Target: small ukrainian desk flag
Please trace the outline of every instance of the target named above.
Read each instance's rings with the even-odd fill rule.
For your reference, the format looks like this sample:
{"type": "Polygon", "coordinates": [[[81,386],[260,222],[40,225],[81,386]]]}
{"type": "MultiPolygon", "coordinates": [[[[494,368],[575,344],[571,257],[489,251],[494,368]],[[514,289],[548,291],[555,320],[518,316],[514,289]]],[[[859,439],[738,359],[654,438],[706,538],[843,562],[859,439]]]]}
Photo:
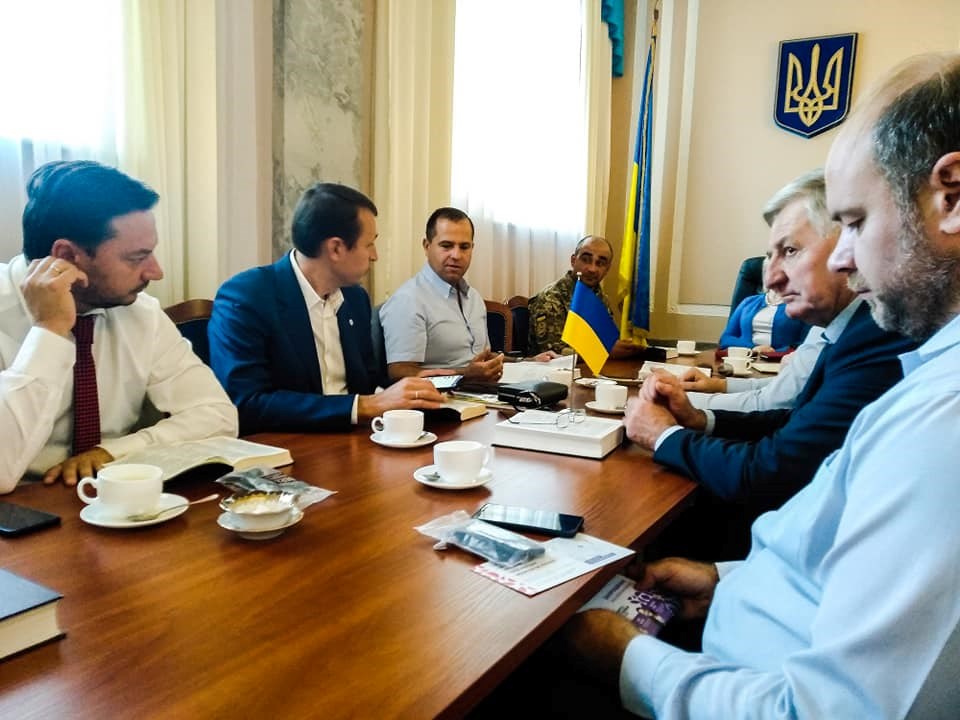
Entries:
{"type": "Polygon", "coordinates": [[[579,353],[594,374],[599,374],[611,351],[619,337],[619,331],[610,316],[603,302],[593,291],[578,280],[575,287],[570,308],[568,312],[561,339],[579,353]]]}

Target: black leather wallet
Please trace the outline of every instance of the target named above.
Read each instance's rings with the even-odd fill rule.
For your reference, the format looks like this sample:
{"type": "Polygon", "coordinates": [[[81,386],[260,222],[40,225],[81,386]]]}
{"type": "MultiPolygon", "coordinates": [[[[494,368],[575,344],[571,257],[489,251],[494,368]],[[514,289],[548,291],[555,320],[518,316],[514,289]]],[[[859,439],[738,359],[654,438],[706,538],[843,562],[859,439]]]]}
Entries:
{"type": "Polygon", "coordinates": [[[527,409],[545,407],[558,403],[568,396],[568,387],[564,384],[548,381],[527,381],[517,383],[501,385],[498,389],[498,400],[509,404],[527,409]]]}

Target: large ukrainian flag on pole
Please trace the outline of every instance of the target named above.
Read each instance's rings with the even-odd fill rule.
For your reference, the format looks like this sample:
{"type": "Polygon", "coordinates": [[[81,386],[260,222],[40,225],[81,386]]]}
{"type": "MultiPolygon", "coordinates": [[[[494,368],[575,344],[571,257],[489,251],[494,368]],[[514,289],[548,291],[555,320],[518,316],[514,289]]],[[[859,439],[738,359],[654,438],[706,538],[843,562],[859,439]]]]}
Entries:
{"type": "Polygon", "coordinates": [[[619,332],[602,301],[593,291],[578,280],[575,286],[574,292],[563,330],[561,339],[579,353],[594,374],[599,374],[619,336],[619,332]]]}
{"type": "Polygon", "coordinates": [[[620,337],[634,342],[642,347],[646,347],[646,333],[650,327],[649,307],[650,303],[650,276],[651,208],[650,195],[652,135],[654,100],[653,94],[658,10],[655,8],[648,49],[639,113],[638,128],[632,174],[630,197],[627,211],[619,272],[618,298],[621,302],[620,337]]]}

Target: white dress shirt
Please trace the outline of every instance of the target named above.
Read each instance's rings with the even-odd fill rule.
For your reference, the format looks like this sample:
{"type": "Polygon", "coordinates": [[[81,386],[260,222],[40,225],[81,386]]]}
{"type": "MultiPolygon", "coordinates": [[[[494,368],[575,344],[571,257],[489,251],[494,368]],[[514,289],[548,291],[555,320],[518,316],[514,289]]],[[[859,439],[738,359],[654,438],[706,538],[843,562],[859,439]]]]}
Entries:
{"type": "Polygon", "coordinates": [[[755,378],[727,377],[726,382],[726,391],[722,393],[689,392],[687,396],[693,406],[699,409],[730,410],[748,412],[792,408],[797,396],[811,374],[821,351],[826,345],[822,327],[812,326],[801,346],[788,356],[789,360],[782,364],[779,372],[775,377],[755,378]]]}
{"type": "MultiPolygon", "coordinates": [[[[94,328],[93,356],[96,367],[102,439],[99,445],[116,459],[154,444],[165,444],[220,435],[236,436],[238,428],[237,412],[210,369],[200,361],[155,299],[142,293],[132,305],[92,311],[98,315],[94,328]],[[150,427],[137,428],[147,398],[157,410],[170,415],[150,427]]],[[[19,287],[28,269],[23,255],[0,265],[0,436],[0,492],[10,492],[25,472],[42,473],[70,456],[73,432],[73,389],[74,341],[34,326],[19,287]]]]}
{"type": "Polygon", "coordinates": [[[380,318],[384,333],[387,363],[406,362],[420,363],[425,368],[459,368],[467,366],[479,352],[489,348],[485,303],[479,292],[462,278],[456,288],[442,278],[426,263],[418,274],[404,283],[380,308],[380,318]]]}
{"type": "MultiPolygon", "coordinates": [[[[314,339],[321,375],[321,381],[324,395],[345,395],[349,393],[346,377],[346,369],[340,336],[337,313],[344,301],[342,292],[339,288],[325,298],[321,297],[312,286],[298,265],[296,251],[292,250],[290,255],[291,263],[306,305],[314,339]]],[[[358,396],[355,396],[351,416],[351,423],[357,424],[358,396]]]]}

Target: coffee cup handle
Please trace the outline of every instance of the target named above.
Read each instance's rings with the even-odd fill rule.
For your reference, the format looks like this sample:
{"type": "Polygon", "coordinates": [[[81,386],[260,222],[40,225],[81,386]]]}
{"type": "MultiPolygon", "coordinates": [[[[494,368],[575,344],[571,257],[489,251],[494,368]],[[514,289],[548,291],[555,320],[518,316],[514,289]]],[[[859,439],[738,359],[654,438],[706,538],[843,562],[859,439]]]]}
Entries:
{"type": "Polygon", "coordinates": [[[748,370],[752,369],[753,365],[753,360],[749,358],[748,358],[745,364],[745,369],[748,370]]]}
{"type": "Polygon", "coordinates": [[[377,432],[383,432],[384,428],[383,418],[379,416],[373,419],[371,424],[374,431],[377,432]]]}
{"type": "Polygon", "coordinates": [[[486,450],[482,464],[482,468],[488,468],[492,461],[494,457],[494,452],[493,448],[488,446],[486,450]]]}
{"type": "Polygon", "coordinates": [[[88,486],[97,487],[95,478],[87,477],[80,480],[76,487],[77,494],[82,501],[88,504],[92,504],[97,502],[97,497],[88,495],[83,489],[88,486]]]}

